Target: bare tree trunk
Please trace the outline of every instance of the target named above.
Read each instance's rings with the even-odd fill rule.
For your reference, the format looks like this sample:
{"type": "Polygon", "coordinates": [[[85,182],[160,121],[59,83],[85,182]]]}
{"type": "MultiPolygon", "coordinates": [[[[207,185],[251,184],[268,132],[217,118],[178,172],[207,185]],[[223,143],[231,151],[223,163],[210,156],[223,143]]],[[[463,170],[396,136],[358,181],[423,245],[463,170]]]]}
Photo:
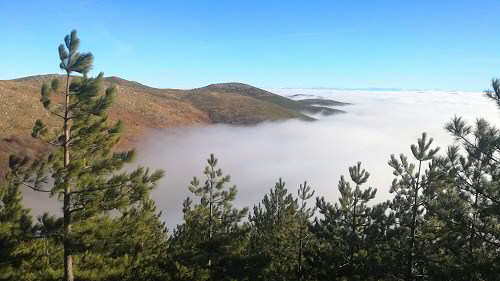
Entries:
{"type": "MultiPolygon", "coordinates": [[[[71,226],[71,212],[70,208],[71,198],[71,189],[70,184],[69,177],[66,173],[64,181],[64,192],[63,213],[64,235],[64,279],[67,281],[74,281],[73,268],[73,262],[71,252],[70,238],[71,226]]],[[[69,90],[70,74],[68,73],[66,79],[65,105],[64,122],[64,141],[63,145],[64,153],[64,166],[67,170],[70,162],[69,147],[70,132],[69,123],[69,113],[68,109],[69,101],[69,90]]]]}

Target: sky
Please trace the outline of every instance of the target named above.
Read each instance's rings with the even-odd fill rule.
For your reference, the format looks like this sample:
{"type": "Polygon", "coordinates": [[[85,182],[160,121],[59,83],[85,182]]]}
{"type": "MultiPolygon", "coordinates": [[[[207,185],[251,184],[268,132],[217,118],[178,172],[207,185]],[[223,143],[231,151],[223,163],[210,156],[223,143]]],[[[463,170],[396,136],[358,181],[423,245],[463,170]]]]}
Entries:
{"type": "Polygon", "coordinates": [[[199,0],[159,1],[59,1],[53,0],[19,1],[0,0],[0,80],[39,74],[60,73],[57,48],[71,29],[77,29],[81,41],[81,51],[91,51],[95,57],[93,76],[102,70],[106,76],[115,76],[162,88],[192,88],[214,83],[238,81],[266,88],[294,87],[389,88],[481,91],[487,88],[491,78],[500,76],[500,0],[406,1],[318,1],[199,0]]]}

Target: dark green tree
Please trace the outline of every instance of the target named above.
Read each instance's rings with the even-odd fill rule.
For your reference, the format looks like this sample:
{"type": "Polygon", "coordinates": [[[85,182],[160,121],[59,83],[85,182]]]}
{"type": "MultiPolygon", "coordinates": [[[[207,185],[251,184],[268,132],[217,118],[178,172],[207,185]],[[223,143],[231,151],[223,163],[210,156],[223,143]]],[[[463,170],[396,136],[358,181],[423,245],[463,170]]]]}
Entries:
{"type": "Polygon", "coordinates": [[[167,231],[164,224],[160,219],[161,214],[156,212],[156,208],[153,201],[147,198],[135,206],[118,216],[100,215],[87,220],[73,229],[73,233],[81,238],[74,246],[80,254],[76,260],[75,276],[81,280],[167,280],[166,264],[167,258],[167,231]]]}
{"type": "Polygon", "coordinates": [[[245,260],[245,251],[248,244],[246,230],[239,224],[248,211],[248,208],[238,209],[231,204],[236,199],[237,190],[235,185],[229,186],[231,176],[223,174],[222,170],[217,167],[218,161],[212,153],[207,160],[208,164],[203,172],[206,179],[202,186],[198,178],[194,177],[188,189],[201,200],[195,205],[189,197],[183,203],[184,221],[181,225],[178,225],[170,241],[170,247],[176,272],[175,278],[181,280],[230,280],[234,279],[243,280],[246,265],[245,260]]]}
{"type": "Polygon", "coordinates": [[[42,257],[38,259],[36,263],[40,263],[41,266],[44,266],[43,270],[39,271],[45,272],[43,278],[38,278],[38,280],[52,280],[59,279],[63,263],[62,256],[63,258],[63,247],[61,247],[61,230],[63,223],[62,218],[45,213],[37,217],[37,224],[31,229],[32,234],[26,237],[31,244],[38,245],[35,243],[40,243],[41,255],[42,257]]]}
{"type": "Polygon", "coordinates": [[[61,121],[61,126],[53,130],[45,125],[42,120],[37,120],[31,135],[54,146],[53,152],[41,161],[31,161],[25,157],[10,156],[9,165],[14,174],[23,184],[36,191],[58,196],[62,200],[63,222],[61,233],[64,251],[64,281],[74,281],[73,255],[78,254],[74,245],[78,244],[80,237],[73,234],[73,226],[79,228],[78,224],[84,225],[86,220],[91,220],[102,214],[114,210],[123,212],[146,197],[150,191],[163,176],[164,172],[160,170],[150,173],[148,169],[140,167],[130,173],[119,172],[124,164],[132,162],[135,156],[135,151],[115,152],[113,148],[119,140],[123,129],[123,122],[118,122],[109,126],[107,120],[107,112],[113,101],[115,87],[108,88],[101,94],[103,76],[102,72],[95,78],[88,78],[87,74],[92,67],[93,57],[92,53],[78,53],[80,41],[75,30],[64,38],[64,44],[59,45],[60,68],[66,72],[64,89],[59,92],[59,80],[54,79],[50,85],[44,84],[41,91],[41,101],[46,109],[61,121]],[[54,92],[62,95],[62,102],[53,106],[51,96],[54,92]],[[84,77],[72,77],[71,73],[81,73],[84,77]],[[48,181],[49,176],[52,180],[48,181]]]}
{"type": "Polygon", "coordinates": [[[305,271],[307,271],[305,268],[304,255],[309,249],[311,241],[313,241],[313,236],[310,231],[311,221],[316,211],[316,207],[308,207],[307,201],[313,197],[315,192],[305,181],[304,183],[299,186],[298,195],[299,204],[300,206],[298,214],[299,214],[299,221],[298,244],[297,279],[302,280],[307,279],[304,275],[305,271]]]}
{"type": "Polygon", "coordinates": [[[22,204],[22,199],[19,187],[20,183],[7,175],[7,179],[0,187],[0,280],[13,280],[20,277],[16,273],[21,270],[21,266],[23,262],[23,257],[20,251],[23,246],[26,246],[25,239],[26,233],[29,233],[32,226],[32,220],[29,214],[29,210],[24,208],[22,204]]]}
{"type": "Polygon", "coordinates": [[[411,146],[412,154],[417,164],[410,163],[405,155],[401,154],[399,160],[393,155],[388,163],[394,170],[395,179],[393,180],[390,192],[396,194],[390,206],[395,214],[397,222],[397,226],[400,231],[399,244],[399,249],[405,249],[399,256],[399,260],[405,262],[405,271],[401,273],[405,280],[409,281],[413,280],[417,277],[422,278],[425,276],[425,248],[422,239],[418,237],[423,237],[422,232],[425,222],[426,205],[428,205],[430,196],[434,169],[434,165],[425,165],[433,159],[440,148],[431,148],[433,138],[427,139],[427,133],[422,133],[422,137],[418,139],[417,144],[411,146]]]}
{"type": "Polygon", "coordinates": [[[62,271],[57,269],[62,265],[62,253],[61,248],[56,246],[57,232],[61,228],[62,220],[44,214],[38,217],[38,223],[34,225],[28,209],[24,208],[22,204],[22,198],[20,188],[21,183],[10,173],[7,173],[6,180],[0,188],[0,280],[56,280],[62,271]],[[54,256],[61,258],[53,260],[54,256]]]}
{"type": "MultiPolygon", "coordinates": [[[[452,134],[456,141],[454,145],[448,147],[447,153],[437,162],[440,169],[447,177],[447,184],[445,189],[438,193],[434,202],[433,211],[446,230],[440,233],[440,248],[448,251],[448,263],[442,264],[438,274],[447,275],[456,280],[493,280],[498,277],[500,269],[497,265],[500,259],[500,190],[499,186],[500,174],[500,131],[484,119],[478,119],[474,125],[470,125],[460,117],[455,117],[446,126],[446,130],[452,134]]],[[[499,104],[500,90],[500,83],[498,79],[492,79],[492,89],[485,94],[499,104]]]]}
{"type": "Polygon", "coordinates": [[[301,230],[299,208],[297,200],[293,196],[285,187],[285,182],[280,178],[273,188],[266,194],[261,203],[253,207],[253,213],[249,216],[249,220],[251,227],[251,244],[250,251],[261,257],[263,259],[265,266],[257,279],[262,280],[292,280],[296,278],[297,274],[299,260],[298,255],[300,250],[296,247],[300,245],[299,236],[301,230]]]}
{"type": "Polygon", "coordinates": [[[115,219],[115,223],[120,226],[121,231],[117,233],[117,237],[122,241],[122,255],[129,255],[129,264],[126,275],[122,280],[140,280],[159,281],[168,280],[169,276],[167,270],[168,255],[167,251],[168,247],[168,231],[165,225],[161,218],[161,212],[157,212],[155,202],[150,199],[142,202],[136,207],[125,213],[120,217],[115,219]]]}
{"type": "Polygon", "coordinates": [[[324,197],[316,199],[319,212],[322,216],[313,228],[320,242],[314,262],[319,262],[322,267],[318,272],[322,273],[317,277],[323,280],[330,278],[353,280],[377,280],[381,274],[379,269],[381,261],[375,261],[371,258],[379,253],[375,250],[379,249],[377,237],[383,230],[383,225],[386,221],[385,212],[387,208],[386,202],[369,208],[368,204],[375,196],[377,190],[370,187],[363,190],[362,185],[366,183],[370,174],[361,168],[361,162],[349,168],[350,179],[355,184],[354,188],[342,175],[338,185],[340,193],[339,203],[331,204],[327,202],[324,197]],[[324,254],[325,250],[330,252],[324,254]]]}

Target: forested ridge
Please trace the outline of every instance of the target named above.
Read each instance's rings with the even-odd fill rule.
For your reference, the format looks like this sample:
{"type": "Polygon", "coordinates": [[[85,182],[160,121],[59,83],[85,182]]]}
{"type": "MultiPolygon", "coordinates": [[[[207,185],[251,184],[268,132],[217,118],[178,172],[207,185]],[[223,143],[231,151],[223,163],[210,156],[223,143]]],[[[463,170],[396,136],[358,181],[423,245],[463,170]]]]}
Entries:
{"type": "MultiPolygon", "coordinates": [[[[74,30],[59,47],[60,67],[66,75],[64,80],[56,79],[42,86],[40,101],[60,126],[47,126],[45,120],[36,120],[31,135],[52,147],[46,155],[34,158],[18,155],[9,156],[7,175],[0,189],[0,280],[322,280],[500,280],[500,131],[486,120],[465,120],[457,115],[444,127],[455,139],[455,143],[443,148],[436,147],[431,137],[424,133],[400,155],[389,155],[387,164],[393,169],[394,179],[390,188],[392,199],[381,203],[373,203],[378,191],[370,186],[370,174],[359,162],[348,168],[337,184],[340,196],[335,203],[315,196],[314,187],[305,182],[297,187],[289,187],[281,177],[264,197],[251,208],[236,208],[233,203],[237,196],[237,189],[214,155],[210,155],[200,176],[185,180],[192,195],[183,201],[183,222],[173,229],[168,230],[150,195],[164,175],[164,171],[138,167],[127,172],[121,168],[134,162],[136,150],[118,151],[116,147],[125,128],[121,121],[108,121],[108,111],[114,101],[116,88],[112,85],[104,89],[103,73],[93,78],[87,75],[93,64],[93,54],[78,52],[80,40],[74,30]],[[38,191],[40,195],[58,197],[63,216],[44,214],[34,218],[22,203],[22,188],[38,191]]],[[[487,96],[500,107],[500,80],[493,79],[487,96]]]]}

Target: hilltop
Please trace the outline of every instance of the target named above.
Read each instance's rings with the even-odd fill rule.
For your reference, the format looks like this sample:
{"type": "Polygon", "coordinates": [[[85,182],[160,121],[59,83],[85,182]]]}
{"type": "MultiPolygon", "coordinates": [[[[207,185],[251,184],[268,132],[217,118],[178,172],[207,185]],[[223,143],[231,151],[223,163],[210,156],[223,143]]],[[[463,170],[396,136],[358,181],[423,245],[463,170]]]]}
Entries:
{"type": "MultiPolygon", "coordinates": [[[[159,89],[113,76],[105,78],[105,86],[117,85],[116,101],[110,111],[110,121],[121,119],[127,126],[120,146],[126,147],[132,144],[150,128],[161,128],[191,126],[221,123],[239,125],[253,125],[261,122],[294,119],[314,121],[315,119],[303,113],[318,114],[316,113],[331,114],[339,113],[343,111],[305,102],[296,101],[243,83],[228,83],[214,84],[199,88],[189,90],[169,89],[159,89]]],[[[56,120],[51,117],[39,101],[41,85],[55,78],[64,81],[64,76],[55,74],[50,74],[25,77],[11,80],[0,80],[0,113],[2,117],[0,121],[0,161],[5,162],[6,153],[15,151],[26,145],[37,148],[30,136],[34,122],[39,118],[49,120],[49,124],[57,125],[56,120]]]]}

